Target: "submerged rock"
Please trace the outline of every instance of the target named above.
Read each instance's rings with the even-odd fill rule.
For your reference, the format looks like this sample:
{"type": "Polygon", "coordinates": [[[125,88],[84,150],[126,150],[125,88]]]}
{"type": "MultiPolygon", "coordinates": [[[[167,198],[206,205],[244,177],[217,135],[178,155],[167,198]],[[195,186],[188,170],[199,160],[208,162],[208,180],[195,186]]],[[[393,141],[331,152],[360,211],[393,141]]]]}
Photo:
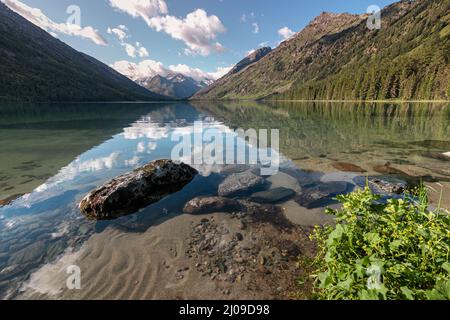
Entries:
{"type": "Polygon", "coordinates": [[[114,179],[102,186],[89,193],[81,202],[79,206],[82,213],[88,218],[94,220],[111,220],[123,216],[134,213],[141,209],[159,201],[169,195],[179,191],[194,179],[198,172],[188,165],[167,160],[158,160],[151,163],[130,173],[126,174],[114,179]]]}
{"type": "Polygon", "coordinates": [[[226,178],[219,186],[218,194],[222,197],[229,197],[242,196],[247,195],[253,192],[261,190],[266,186],[266,181],[261,177],[256,175],[250,171],[248,171],[241,173],[233,174],[226,178]]]}
{"type": "Polygon", "coordinates": [[[385,194],[401,194],[409,188],[409,186],[407,182],[403,180],[393,177],[389,176],[381,176],[379,177],[357,177],[353,180],[358,187],[364,188],[368,185],[369,187],[374,193],[382,195],[385,194]]]}
{"type": "Polygon", "coordinates": [[[426,158],[429,158],[441,161],[450,161],[450,153],[444,154],[445,153],[433,152],[425,152],[421,153],[421,157],[422,156],[426,158]]]}
{"type": "Polygon", "coordinates": [[[238,201],[222,197],[197,197],[188,202],[185,206],[183,210],[184,213],[196,215],[207,214],[221,212],[229,212],[238,211],[242,209],[242,205],[238,201]]]}
{"type": "Polygon", "coordinates": [[[294,168],[280,168],[280,172],[284,173],[296,179],[300,187],[304,187],[315,183],[319,183],[321,178],[323,175],[323,173],[317,172],[309,172],[301,170],[294,168]]]}
{"type": "Polygon", "coordinates": [[[348,163],[342,162],[336,162],[332,164],[333,167],[338,170],[344,172],[351,172],[362,173],[366,172],[366,170],[356,165],[348,163]]]}
{"type": "Polygon", "coordinates": [[[271,189],[269,190],[256,193],[251,196],[250,201],[260,203],[267,204],[271,204],[278,203],[284,200],[286,200],[292,197],[297,193],[291,189],[286,188],[282,187],[278,187],[280,188],[271,189]]]}
{"type": "Polygon", "coordinates": [[[45,255],[47,249],[45,240],[40,240],[42,241],[35,242],[16,252],[12,254],[9,259],[8,264],[13,265],[17,264],[18,265],[24,265],[28,263],[38,263],[42,260],[45,255]]]}
{"type": "Polygon", "coordinates": [[[346,182],[328,182],[330,183],[325,183],[309,188],[302,190],[302,192],[295,200],[298,204],[306,208],[311,209],[321,207],[326,205],[333,201],[333,198],[338,195],[346,193],[350,189],[350,184],[346,182]]]}
{"type": "Polygon", "coordinates": [[[221,174],[225,175],[229,175],[237,173],[241,173],[252,169],[251,168],[249,165],[241,164],[234,164],[230,165],[226,165],[221,168],[220,173],[221,174]]]}
{"type": "Polygon", "coordinates": [[[408,176],[406,173],[400,170],[393,167],[392,168],[390,163],[386,163],[385,165],[378,165],[373,168],[374,170],[375,171],[381,174],[386,175],[397,175],[408,176]]]}
{"type": "Polygon", "coordinates": [[[423,147],[430,149],[438,149],[449,150],[450,148],[450,141],[434,140],[426,140],[424,141],[420,141],[412,142],[411,144],[423,147]]]}

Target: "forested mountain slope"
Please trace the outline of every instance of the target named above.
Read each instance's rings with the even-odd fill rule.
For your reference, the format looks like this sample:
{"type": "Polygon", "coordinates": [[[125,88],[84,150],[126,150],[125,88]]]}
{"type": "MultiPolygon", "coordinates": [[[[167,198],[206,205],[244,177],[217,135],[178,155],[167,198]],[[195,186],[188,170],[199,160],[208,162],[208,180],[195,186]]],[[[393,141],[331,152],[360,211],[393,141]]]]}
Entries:
{"type": "Polygon", "coordinates": [[[450,98],[450,0],[418,0],[397,2],[382,10],[382,26],[380,30],[370,30],[367,26],[367,15],[356,15],[323,13],[295,36],[282,44],[254,65],[232,76],[227,75],[227,81],[217,81],[222,84],[202,95],[198,94],[193,98],[200,99],[257,99],[261,98],[311,100],[377,100],[392,99],[415,100],[442,100],[450,98]]]}
{"type": "Polygon", "coordinates": [[[78,52],[11,10],[0,2],[0,101],[113,101],[160,100],[166,98],[151,92],[135,83],[99,61],[85,54],[78,52]]]}

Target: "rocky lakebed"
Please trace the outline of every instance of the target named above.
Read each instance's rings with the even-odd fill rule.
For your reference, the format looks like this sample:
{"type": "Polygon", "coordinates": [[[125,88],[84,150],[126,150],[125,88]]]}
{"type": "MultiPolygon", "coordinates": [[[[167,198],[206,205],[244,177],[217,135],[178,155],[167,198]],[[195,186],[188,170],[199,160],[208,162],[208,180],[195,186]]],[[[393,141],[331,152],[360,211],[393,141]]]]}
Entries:
{"type": "MultiPolygon", "coordinates": [[[[193,124],[200,119],[219,132],[227,132],[241,122],[227,125],[189,105],[149,107],[138,120],[126,118],[111,132],[109,119],[75,131],[64,128],[71,121],[61,120],[57,132],[51,131],[46,121],[32,132],[23,128],[21,115],[17,117],[17,128],[2,130],[10,141],[4,148],[0,189],[3,193],[0,205],[0,298],[14,299],[310,299],[312,262],[316,254],[315,244],[308,239],[314,227],[334,223],[334,217],[324,213],[327,207],[340,208],[335,196],[368,186],[381,197],[380,201],[403,196],[404,192],[423,182],[429,188],[431,206],[450,208],[450,163],[447,116],[431,117],[436,108],[424,108],[424,116],[408,117],[387,112],[396,108],[380,106],[382,117],[362,116],[353,121],[339,115],[355,115],[359,109],[337,108],[338,114],[328,114],[328,108],[313,105],[273,108],[260,105],[242,107],[233,104],[215,106],[216,113],[232,108],[224,118],[238,117],[245,120],[243,127],[272,128],[267,119],[276,119],[276,126],[283,124],[280,168],[274,175],[265,176],[259,166],[248,165],[190,166],[168,160],[175,143],[170,140],[170,134],[191,132],[193,124]],[[66,285],[68,267],[75,265],[81,269],[81,290],[69,290],[66,285]],[[89,143],[74,149],[74,154],[55,156],[71,142],[89,143]],[[47,145],[55,138],[53,149],[37,152],[36,147],[44,139],[47,145]],[[17,145],[26,139],[27,159],[17,145]]],[[[129,111],[118,112],[116,116],[121,120],[129,111]]],[[[84,124],[85,120],[72,123],[75,127],[84,124]]],[[[81,113],[80,119],[91,118],[81,113]]],[[[118,106],[108,105],[110,111],[118,106]]]]}
{"type": "MultiPolygon", "coordinates": [[[[19,298],[52,298],[51,293],[60,298],[90,298],[94,295],[98,298],[122,298],[112,287],[122,285],[122,295],[141,299],[152,298],[166,298],[199,299],[203,298],[268,299],[307,299],[312,285],[309,275],[316,252],[315,244],[309,240],[309,236],[315,225],[333,224],[333,217],[324,214],[324,207],[338,207],[335,197],[367,185],[385,198],[400,196],[412,183],[391,175],[381,176],[360,176],[361,172],[351,165],[339,164],[341,170],[356,171],[340,181],[324,181],[322,174],[302,171],[293,167],[284,167],[274,176],[260,176],[260,168],[244,165],[234,165],[224,166],[209,185],[199,191],[202,195],[188,194],[184,206],[179,208],[183,215],[167,212],[167,216],[149,221],[145,215],[141,215],[139,206],[158,205],[158,201],[170,201],[170,194],[178,192],[191,181],[202,178],[194,168],[167,160],[158,160],[112,180],[90,192],[80,203],[81,212],[90,220],[97,230],[103,221],[113,221],[102,233],[86,231],[92,237],[76,250],[64,253],[60,259],[34,273],[19,298]],[[91,286],[77,293],[64,288],[64,274],[44,283],[53,289],[42,290],[42,279],[48,279],[51,273],[62,269],[68,260],[78,263],[86,274],[91,286]],[[119,280],[115,279],[106,294],[100,294],[95,284],[103,286],[104,276],[99,276],[98,270],[110,270],[117,274],[125,272],[129,275],[119,280]],[[300,221],[292,216],[309,217],[300,221]],[[119,201],[123,196],[126,202],[119,201]]],[[[22,252],[21,257],[26,257],[28,253],[22,252]]]]}

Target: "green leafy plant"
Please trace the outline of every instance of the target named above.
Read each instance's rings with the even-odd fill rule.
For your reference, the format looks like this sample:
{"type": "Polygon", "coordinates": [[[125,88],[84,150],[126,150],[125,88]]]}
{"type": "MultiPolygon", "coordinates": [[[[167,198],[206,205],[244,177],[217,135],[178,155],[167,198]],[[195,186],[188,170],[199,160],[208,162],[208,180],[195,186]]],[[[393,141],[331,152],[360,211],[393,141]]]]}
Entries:
{"type": "Polygon", "coordinates": [[[380,202],[379,196],[375,195],[367,188],[337,198],[343,204],[340,210],[326,210],[336,216],[336,227],[317,227],[312,237],[318,242],[319,254],[316,261],[317,271],[314,276],[319,299],[366,300],[389,300],[394,299],[411,300],[426,299],[435,300],[450,299],[450,215],[443,213],[439,208],[430,211],[426,190],[423,186],[411,194],[405,194],[404,199],[392,199],[385,203],[380,202]]]}

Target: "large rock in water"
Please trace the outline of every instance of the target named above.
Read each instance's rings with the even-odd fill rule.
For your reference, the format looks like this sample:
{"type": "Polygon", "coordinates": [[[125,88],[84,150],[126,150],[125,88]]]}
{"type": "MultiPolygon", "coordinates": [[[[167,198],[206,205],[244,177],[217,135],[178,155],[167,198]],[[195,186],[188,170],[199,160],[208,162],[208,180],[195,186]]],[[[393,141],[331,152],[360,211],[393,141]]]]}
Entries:
{"type": "Polygon", "coordinates": [[[256,175],[250,171],[248,171],[241,173],[233,174],[226,178],[222,184],[220,184],[218,192],[219,196],[223,197],[227,197],[244,196],[252,193],[257,191],[261,191],[266,185],[266,181],[261,177],[256,175]]]}
{"type": "Polygon", "coordinates": [[[150,163],[143,167],[135,170],[132,172],[118,177],[89,193],[81,202],[79,206],[82,213],[88,218],[94,220],[111,220],[125,215],[132,214],[143,208],[159,201],[169,195],[179,191],[185,186],[193,180],[198,173],[194,168],[182,163],[176,163],[169,160],[159,160],[150,163]]]}

